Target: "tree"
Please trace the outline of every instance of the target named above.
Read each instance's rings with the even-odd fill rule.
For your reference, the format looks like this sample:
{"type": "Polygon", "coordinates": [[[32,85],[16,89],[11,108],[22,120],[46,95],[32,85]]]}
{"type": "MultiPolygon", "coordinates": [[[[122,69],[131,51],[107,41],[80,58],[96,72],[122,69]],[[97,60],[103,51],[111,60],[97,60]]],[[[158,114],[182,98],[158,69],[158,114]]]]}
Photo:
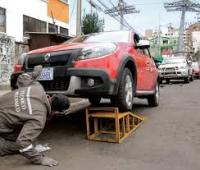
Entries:
{"type": "Polygon", "coordinates": [[[93,13],[91,14],[87,14],[83,17],[82,24],[82,32],[83,34],[87,34],[92,33],[99,32],[103,31],[104,27],[104,21],[103,19],[99,19],[99,17],[97,13],[93,13]]]}

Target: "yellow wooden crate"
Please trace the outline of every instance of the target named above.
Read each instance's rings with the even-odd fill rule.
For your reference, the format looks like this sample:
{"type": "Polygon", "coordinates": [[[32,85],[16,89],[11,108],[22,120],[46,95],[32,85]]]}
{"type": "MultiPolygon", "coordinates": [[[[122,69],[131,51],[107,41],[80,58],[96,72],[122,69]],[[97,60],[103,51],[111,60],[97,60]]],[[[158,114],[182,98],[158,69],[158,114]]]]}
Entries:
{"type": "Polygon", "coordinates": [[[134,114],[130,112],[126,112],[120,113],[119,112],[118,108],[114,107],[93,107],[91,108],[87,108],[86,111],[86,120],[87,134],[87,138],[90,140],[100,141],[118,143],[122,142],[122,141],[126,138],[135,130],[140,126],[144,119],[143,117],[134,114]],[[104,130],[105,126],[109,126],[108,124],[104,124],[104,127],[102,121],[107,119],[115,121],[114,122],[114,128],[111,130],[104,130]]]}

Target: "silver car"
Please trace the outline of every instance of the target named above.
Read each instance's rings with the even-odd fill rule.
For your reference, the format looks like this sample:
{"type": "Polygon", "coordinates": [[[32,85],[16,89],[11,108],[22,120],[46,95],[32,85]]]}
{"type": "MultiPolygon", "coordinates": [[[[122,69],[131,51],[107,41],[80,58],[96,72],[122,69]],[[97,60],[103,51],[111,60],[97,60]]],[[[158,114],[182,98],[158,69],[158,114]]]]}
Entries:
{"type": "Polygon", "coordinates": [[[160,79],[161,84],[163,80],[166,80],[168,84],[170,80],[173,79],[182,79],[187,83],[189,83],[191,79],[192,81],[193,79],[192,72],[192,68],[191,66],[192,62],[185,57],[167,57],[169,58],[165,58],[161,65],[158,67],[160,79]]]}

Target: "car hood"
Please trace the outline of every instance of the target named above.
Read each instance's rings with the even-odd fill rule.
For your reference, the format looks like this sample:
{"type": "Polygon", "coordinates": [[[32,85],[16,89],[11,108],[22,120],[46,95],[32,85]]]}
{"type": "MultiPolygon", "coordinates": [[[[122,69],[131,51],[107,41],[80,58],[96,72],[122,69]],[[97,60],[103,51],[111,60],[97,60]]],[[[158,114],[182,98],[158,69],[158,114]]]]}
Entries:
{"type": "Polygon", "coordinates": [[[43,48],[30,51],[28,54],[34,54],[47,53],[61,51],[69,50],[74,49],[79,49],[87,47],[87,48],[102,45],[100,46],[105,46],[109,43],[67,43],[65,44],[57,45],[43,48]]]}
{"type": "Polygon", "coordinates": [[[179,67],[184,67],[188,66],[184,63],[176,63],[174,64],[161,64],[159,67],[159,69],[166,68],[179,67]]]}

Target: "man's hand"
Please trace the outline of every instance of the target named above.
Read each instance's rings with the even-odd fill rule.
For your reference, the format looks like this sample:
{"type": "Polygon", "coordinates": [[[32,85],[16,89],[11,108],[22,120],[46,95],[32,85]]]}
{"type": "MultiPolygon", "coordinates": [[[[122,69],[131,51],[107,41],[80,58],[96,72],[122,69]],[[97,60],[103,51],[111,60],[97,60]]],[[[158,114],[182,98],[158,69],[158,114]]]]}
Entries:
{"type": "Polygon", "coordinates": [[[57,161],[51,158],[47,157],[43,157],[41,163],[41,165],[52,167],[53,166],[55,166],[59,163],[57,161]]]}

